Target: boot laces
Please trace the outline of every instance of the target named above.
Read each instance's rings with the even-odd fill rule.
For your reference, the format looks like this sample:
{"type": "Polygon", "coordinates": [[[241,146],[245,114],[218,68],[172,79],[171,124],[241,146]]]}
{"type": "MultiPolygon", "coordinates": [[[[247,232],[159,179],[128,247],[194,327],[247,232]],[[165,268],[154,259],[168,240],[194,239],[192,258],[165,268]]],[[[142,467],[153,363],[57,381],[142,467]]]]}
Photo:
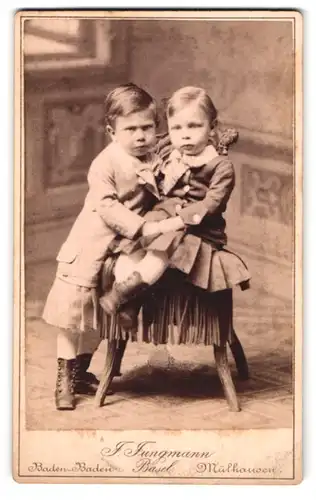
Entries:
{"type": "Polygon", "coordinates": [[[77,366],[75,362],[68,368],[66,364],[66,366],[63,370],[62,367],[61,363],[59,361],[58,365],[57,378],[57,389],[59,393],[63,393],[63,383],[64,383],[66,377],[66,383],[71,393],[74,394],[75,390],[75,384],[77,372],[77,366]],[[62,375],[63,371],[65,371],[65,378],[62,375]]]}

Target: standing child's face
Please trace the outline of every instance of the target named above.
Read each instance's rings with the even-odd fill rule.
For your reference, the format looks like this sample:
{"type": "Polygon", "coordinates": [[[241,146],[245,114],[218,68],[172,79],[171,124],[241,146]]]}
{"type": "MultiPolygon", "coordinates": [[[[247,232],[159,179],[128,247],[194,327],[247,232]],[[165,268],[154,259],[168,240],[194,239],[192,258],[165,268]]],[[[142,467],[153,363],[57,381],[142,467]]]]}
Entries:
{"type": "Polygon", "coordinates": [[[146,110],[132,113],[127,116],[117,117],[115,121],[115,128],[108,127],[108,131],[114,141],[117,141],[126,152],[131,155],[137,157],[143,156],[153,148],[156,142],[156,126],[152,109],[148,109],[146,110]]]}
{"type": "Polygon", "coordinates": [[[207,145],[211,129],[208,118],[203,110],[195,103],[187,105],[182,109],[174,114],[173,116],[168,118],[168,124],[170,139],[175,148],[188,155],[196,155],[202,152],[207,145]]]}

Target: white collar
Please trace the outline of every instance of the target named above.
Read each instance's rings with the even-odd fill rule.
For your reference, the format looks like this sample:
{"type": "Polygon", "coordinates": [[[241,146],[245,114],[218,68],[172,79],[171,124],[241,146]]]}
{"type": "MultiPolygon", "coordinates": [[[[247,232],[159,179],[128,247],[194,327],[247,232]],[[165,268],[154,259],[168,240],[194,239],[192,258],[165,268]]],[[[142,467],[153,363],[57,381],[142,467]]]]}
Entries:
{"type": "Polygon", "coordinates": [[[211,161],[215,158],[219,156],[217,151],[212,145],[208,145],[200,154],[195,156],[191,155],[182,154],[177,150],[173,150],[170,155],[170,160],[177,159],[175,160],[181,161],[190,167],[197,168],[205,165],[211,161]]]}

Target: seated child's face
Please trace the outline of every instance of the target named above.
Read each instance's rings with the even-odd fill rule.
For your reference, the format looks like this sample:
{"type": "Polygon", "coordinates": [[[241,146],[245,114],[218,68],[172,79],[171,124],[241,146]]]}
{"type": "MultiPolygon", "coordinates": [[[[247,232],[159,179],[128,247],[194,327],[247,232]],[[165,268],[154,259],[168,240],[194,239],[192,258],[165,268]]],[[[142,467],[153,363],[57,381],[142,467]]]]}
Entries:
{"type": "Polygon", "coordinates": [[[132,113],[127,116],[121,116],[116,118],[115,123],[115,128],[110,130],[110,134],[113,140],[117,141],[126,152],[131,155],[136,157],[140,157],[151,151],[156,143],[156,124],[154,118],[152,109],[148,109],[143,111],[132,113]]]}
{"type": "Polygon", "coordinates": [[[194,103],[187,105],[171,117],[168,118],[168,124],[170,139],[174,147],[183,153],[190,155],[196,155],[202,152],[208,143],[210,131],[211,131],[208,118],[203,110],[194,103]]]}

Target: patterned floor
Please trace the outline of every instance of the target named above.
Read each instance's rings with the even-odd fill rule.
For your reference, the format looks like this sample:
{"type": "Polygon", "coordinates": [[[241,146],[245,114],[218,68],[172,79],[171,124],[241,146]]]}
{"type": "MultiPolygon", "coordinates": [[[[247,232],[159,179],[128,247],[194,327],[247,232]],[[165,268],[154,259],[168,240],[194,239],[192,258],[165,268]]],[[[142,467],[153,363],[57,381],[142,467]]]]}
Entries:
{"type": "MultiPolygon", "coordinates": [[[[27,297],[26,352],[26,422],[29,429],[179,429],[226,429],[291,427],[293,415],[292,376],[292,344],[293,336],[290,305],[254,291],[237,292],[235,299],[235,326],[248,358],[251,376],[250,381],[239,382],[231,355],[230,360],[233,375],[242,409],[239,413],[229,412],[216,372],[211,348],[202,346],[160,346],[132,344],[128,345],[122,367],[123,376],[113,380],[114,395],[107,397],[105,407],[95,409],[92,397],[78,398],[76,412],[57,412],[54,407],[53,395],[55,380],[55,340],[46,326],[39,318],[42,305],[43,290],[35,285],[40,282],[33,275],[27,297]]],[[[106,346],[103,341],[93,360],[91,368],[97,375],[101,374],[106,346]]]]}

